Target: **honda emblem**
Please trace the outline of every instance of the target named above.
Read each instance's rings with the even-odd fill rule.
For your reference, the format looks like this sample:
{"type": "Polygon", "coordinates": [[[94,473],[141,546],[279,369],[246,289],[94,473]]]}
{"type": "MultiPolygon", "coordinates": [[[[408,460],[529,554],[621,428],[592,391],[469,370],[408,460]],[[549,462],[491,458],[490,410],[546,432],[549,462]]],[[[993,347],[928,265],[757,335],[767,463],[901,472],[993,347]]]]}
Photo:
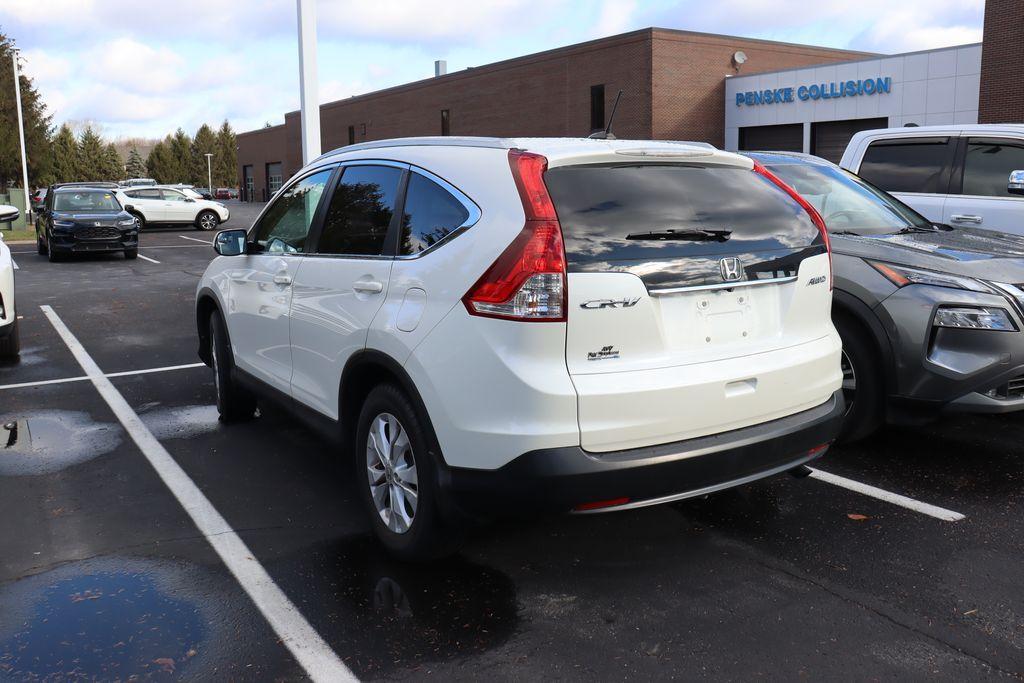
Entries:
{"type": "Polygon", "coordinates": [[[720,259],[720,271],[724,282],[733,282],[741,279],[740,263],[738,258],[734,257],[728,257],[720,259]]]}

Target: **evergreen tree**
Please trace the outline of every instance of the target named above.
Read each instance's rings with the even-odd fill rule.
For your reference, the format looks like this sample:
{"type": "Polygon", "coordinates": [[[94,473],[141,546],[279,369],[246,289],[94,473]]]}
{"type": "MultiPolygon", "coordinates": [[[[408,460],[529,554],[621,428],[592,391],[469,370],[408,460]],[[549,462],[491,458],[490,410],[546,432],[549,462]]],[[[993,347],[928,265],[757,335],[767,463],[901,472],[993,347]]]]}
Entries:
{"type": "Polygon", "coordinates": [[[78,168],[81,180],[89,181],[104,180],[105,166],[105,151],[102,138],[95,132],[91,126],[87,125],[83,130],[80,137],[78,147],[78,168]]]}
{"type": "Polygon", "coordinates": [[[134,144],[130,150],[126,165],[126,174],[128,178],[137,178],[144,177],[147,172],[147,168],[134,144]]]}
{"type": "Polygon", "coordinates": [[[216,135],[216,151],[213,160],[214,166],[213,170],[215,187],[234,187],[238,186],[237,149],[236,135],[227,120],[224,120],[216,135]]]}
{"type": "Polygon", "coordinates": [[[206,153],[217,153],[217,138],[213,130],[205,122],[197,131],[191,145],[191,177],[190,182],[198,187],[206,187],[208,183],[208,167],[206,153]]]}
{"type": "Polygon", "coordinates": [[[170,160],[172,164],[170,170],[171,179],[163,182],[178,183],[188,182],[192,175],[191,138],[179,127],[173,136],[168,136],[167,141],[170,160]]]}
{"type": "Polygon", "coordinates": [[[176,182],[170,179],[174,176],[174,170],[169,147],[170,135],[166,139],[156,144],[150,152],[146,161],[147,175],[161,183],[176,182]]]}
{"type": "MultiPolygon", "coordinates": [[[[0,32],[0,188],[5,188],[12,180],[21,186],[21,160],[13,77],[12,52],[16,44],[0,32]]],[[[50,144],[52,132],[51,119],[42,100],[31,79],[22,73],[19,78],[21,93],[27,162],[30,185],[39,185],[52,180],[50,144]]]]}
{"type": "Polygon", "coordinates": [[[77,141],[68,124],[63,124],[54,139],[51,148],[51,182],[69,182],[80,180],[82,176],[78,165],[79,157],[77,141]]]}
{"type": "Polygon", "coordinates": [[[121,157],[113,143],[108,143],[104,149],[103,158],[103,174],[102,179],[108,181],[119,181],[125,179],[125,168],[121,157]]]}

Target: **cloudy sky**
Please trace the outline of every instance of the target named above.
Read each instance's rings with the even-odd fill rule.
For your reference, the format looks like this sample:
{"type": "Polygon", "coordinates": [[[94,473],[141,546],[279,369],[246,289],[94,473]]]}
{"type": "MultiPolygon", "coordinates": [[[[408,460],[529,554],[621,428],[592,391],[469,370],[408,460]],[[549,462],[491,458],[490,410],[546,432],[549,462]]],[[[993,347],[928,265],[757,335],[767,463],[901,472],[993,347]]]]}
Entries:
{"type": "MultiPolygon", "coordinates": [[[[450,71],[648,26],[659,26],[880,52],[901,52],[980,41],[984,0],[714,0],[360,0],[318,0],[320,99],[324,102],[432,76],[434,59],[446,59],[450,71]]],[[[160,2],[145,0],[0,0],[0,32],[12,37],[23,51],[26,72],[34,78],[57,121],[89,119],[100,124],[106,136],[161,136],[182,125],[191,134],[200,123],[229,119],[238,132],[282,121],[284,112],[299,108],[295,4],[293,0],[179,0],[160,2]]]]}

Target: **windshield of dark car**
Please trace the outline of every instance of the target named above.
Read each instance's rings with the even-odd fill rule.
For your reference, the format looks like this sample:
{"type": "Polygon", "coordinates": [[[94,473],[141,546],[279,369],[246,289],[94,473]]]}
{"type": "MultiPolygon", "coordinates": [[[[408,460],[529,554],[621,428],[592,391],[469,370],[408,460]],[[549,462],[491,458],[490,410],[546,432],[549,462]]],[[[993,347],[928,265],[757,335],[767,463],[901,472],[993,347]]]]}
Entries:
{"type": "Polygon", "coordinates": [[[830,232],[850,232],[860,234],[890,234],[909,229],[932,229],[931,222],[894,198],[842,169],[831,166],[787,163],[769,164],[768,168],[798,192],[820,212],[830,232]]]}
{"type": "Polygon", "coordinates": [[[60,212],[120,212],[122,208],[112,193],[98,190],[83,190],[71,192],[60,192],[55,194],[53,210],[60,212]]]}

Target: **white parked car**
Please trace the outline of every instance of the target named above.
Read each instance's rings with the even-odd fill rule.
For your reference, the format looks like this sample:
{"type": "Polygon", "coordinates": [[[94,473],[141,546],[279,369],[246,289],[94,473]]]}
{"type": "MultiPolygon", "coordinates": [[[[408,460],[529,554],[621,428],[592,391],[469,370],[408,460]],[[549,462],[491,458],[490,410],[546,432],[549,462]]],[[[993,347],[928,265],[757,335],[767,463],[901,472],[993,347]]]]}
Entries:
{"type": "Polygon", "coordinates": [[[461,517],[543,510],[587,512],[621,510],[697,496],[786,471],[801,470],[836,438],[843,413],[839,338],[831,322],[831,260],[823,222],[810,206],[741,157],[700,144],[618,140],[446,138],[399,139],[349,146],[316,159],[285,184],[249,230],[223,230],[214,241],[218,252],[197,286],[197,318],[201,356],[214,370],[218,408],[224,420],[252,417],[258,397],[275,399],[341,438],[376,533],[392,553],[421,558],[450,549],[461,517]]]}
{"type": "Polygon", "coordinates": [[[893,128],[858,132],[852,138],[841,160],[841,166],[897,197],[935,223],[964,227],[977,227],[1024,235],[1024,125],[1000,124],[960,125],[893,128]]]}
{"type": "Polygon", "coordinates": [[[116,194],[122,206],[132,208],[128,211],[140,219],[140,228],[144,228],[147,224],[192,224],[198,229],[209,231],[215,229],[219,224],[228,220],[231,212],[222,203],[203,199],[196,193],[186,189],[162,186],[120,189],[116,194]]]}
{"type": "MultiPolygon", "coordinates": [[[[0,359],[6,360],[18,357],[20,350],[19,332],[15,304],[15,285],[14,266],[9,248],[4,243],[0,232],[0,359]]],[[[0,205],[0,222],[15,221],[19,215],[19,210],[14,206],[0,205]]]]}

